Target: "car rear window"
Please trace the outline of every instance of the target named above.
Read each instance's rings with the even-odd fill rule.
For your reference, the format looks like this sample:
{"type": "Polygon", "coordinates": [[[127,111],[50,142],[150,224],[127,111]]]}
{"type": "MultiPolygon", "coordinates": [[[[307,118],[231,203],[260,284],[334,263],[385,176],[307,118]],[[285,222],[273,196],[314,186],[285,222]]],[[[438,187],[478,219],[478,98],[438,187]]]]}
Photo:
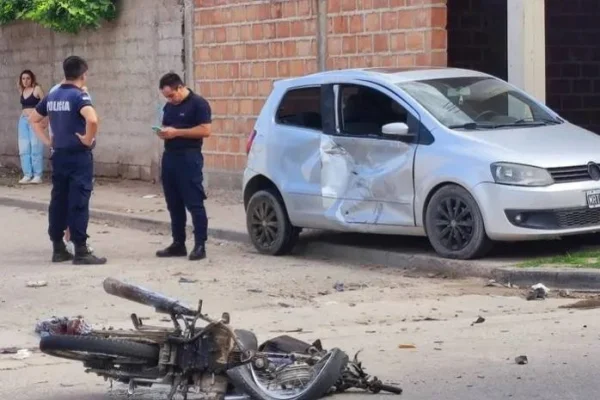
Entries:
{"type": "Polygon", "coordinates": [[[320,107],[320,103],[321,91],[320,87],[310,87],[290,90],[284,96],[278,108],[276,115],[276,121],[278,124],[301,127],[311,129],[322,130],[322,117],[320,107]]]}

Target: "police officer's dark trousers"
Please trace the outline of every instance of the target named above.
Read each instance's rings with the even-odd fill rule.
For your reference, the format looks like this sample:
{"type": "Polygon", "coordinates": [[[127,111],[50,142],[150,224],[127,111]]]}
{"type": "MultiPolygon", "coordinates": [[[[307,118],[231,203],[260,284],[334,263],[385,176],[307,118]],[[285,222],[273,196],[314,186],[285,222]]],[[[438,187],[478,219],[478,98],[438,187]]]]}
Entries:
{"type": "Polygon", "coordinates": [[[52,165],[52,189],[49,210],[49,236],[54,243],[62,241],[65,229],[69,227],[72,241],[76,247],[85,245],[88,237],[87,232],[89,217],[89,202],[93,187],[93,159],[92,152],[88,150],[77,150],[55,149],[51,159],[52,165]]]}
{"type": "Polygon", "coordinates": [[[196,245],[203,245],[207,239],[207,217],[204,202],[206,197],[203,185],[203,157],[200,149],[166,149],[163,155],[161,171],[163,188],[168,209],[170,214],[173,239],[175,243],[184,244],[186,239],[186,208],[191,214],[194,227],[194,234],[196,245]]]}

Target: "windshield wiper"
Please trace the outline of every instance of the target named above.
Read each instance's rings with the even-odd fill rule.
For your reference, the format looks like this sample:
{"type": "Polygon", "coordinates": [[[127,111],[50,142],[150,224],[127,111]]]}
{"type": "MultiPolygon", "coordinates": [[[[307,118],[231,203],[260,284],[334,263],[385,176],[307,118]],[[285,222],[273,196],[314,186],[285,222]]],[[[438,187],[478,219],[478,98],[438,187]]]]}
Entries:
{"type": "Polygon", "coordinates": [[[526,117],[528,118],[523,118],[514,122],[495,125],[498,127],[524,126],[529,126],[550,125],[554,125],[562,123],[562,121],[556,119],[544,118],[534,119],[530,117],[526,117]]]}
{"type": "Polygon", "coordinates": [[[495,126],[496,125],[486,124],[481,124],[474,122],[469,122],[462,124],[451,125],[447,128],[454,129],[464,129],[468,130],[487,129],[494,128],[495,126]]]}

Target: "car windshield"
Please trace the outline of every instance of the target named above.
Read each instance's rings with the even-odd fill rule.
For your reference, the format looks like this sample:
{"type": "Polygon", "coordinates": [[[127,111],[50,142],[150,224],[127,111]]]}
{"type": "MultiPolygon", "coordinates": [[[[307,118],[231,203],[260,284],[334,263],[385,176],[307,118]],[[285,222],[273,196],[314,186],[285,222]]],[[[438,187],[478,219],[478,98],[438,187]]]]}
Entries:
{"type": "Polygon", "coordinates": [[[492,77],[456,77],[450,78],[423,80],[399,83],[398,86],[417,101],[445,126],[454,129],[495,129],[505,127],[525,127],[557,124],[562,122],[551,115],[536,103],[503,81],[492,77]]]}

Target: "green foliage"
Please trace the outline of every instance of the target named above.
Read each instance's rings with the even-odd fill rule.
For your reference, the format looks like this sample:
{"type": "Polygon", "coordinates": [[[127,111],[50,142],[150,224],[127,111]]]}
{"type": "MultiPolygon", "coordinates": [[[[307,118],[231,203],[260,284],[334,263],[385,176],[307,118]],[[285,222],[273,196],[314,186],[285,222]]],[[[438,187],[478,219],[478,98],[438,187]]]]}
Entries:
{"type": "Polygon", "coordinates": [[[54,31],[76,34],[83,29],[97,29],[103,20],[111,20],[115,18],[117,13],[115,0],[0,0],[0,25],[17,20],[27,20],[35,22],[54,31]]]}

